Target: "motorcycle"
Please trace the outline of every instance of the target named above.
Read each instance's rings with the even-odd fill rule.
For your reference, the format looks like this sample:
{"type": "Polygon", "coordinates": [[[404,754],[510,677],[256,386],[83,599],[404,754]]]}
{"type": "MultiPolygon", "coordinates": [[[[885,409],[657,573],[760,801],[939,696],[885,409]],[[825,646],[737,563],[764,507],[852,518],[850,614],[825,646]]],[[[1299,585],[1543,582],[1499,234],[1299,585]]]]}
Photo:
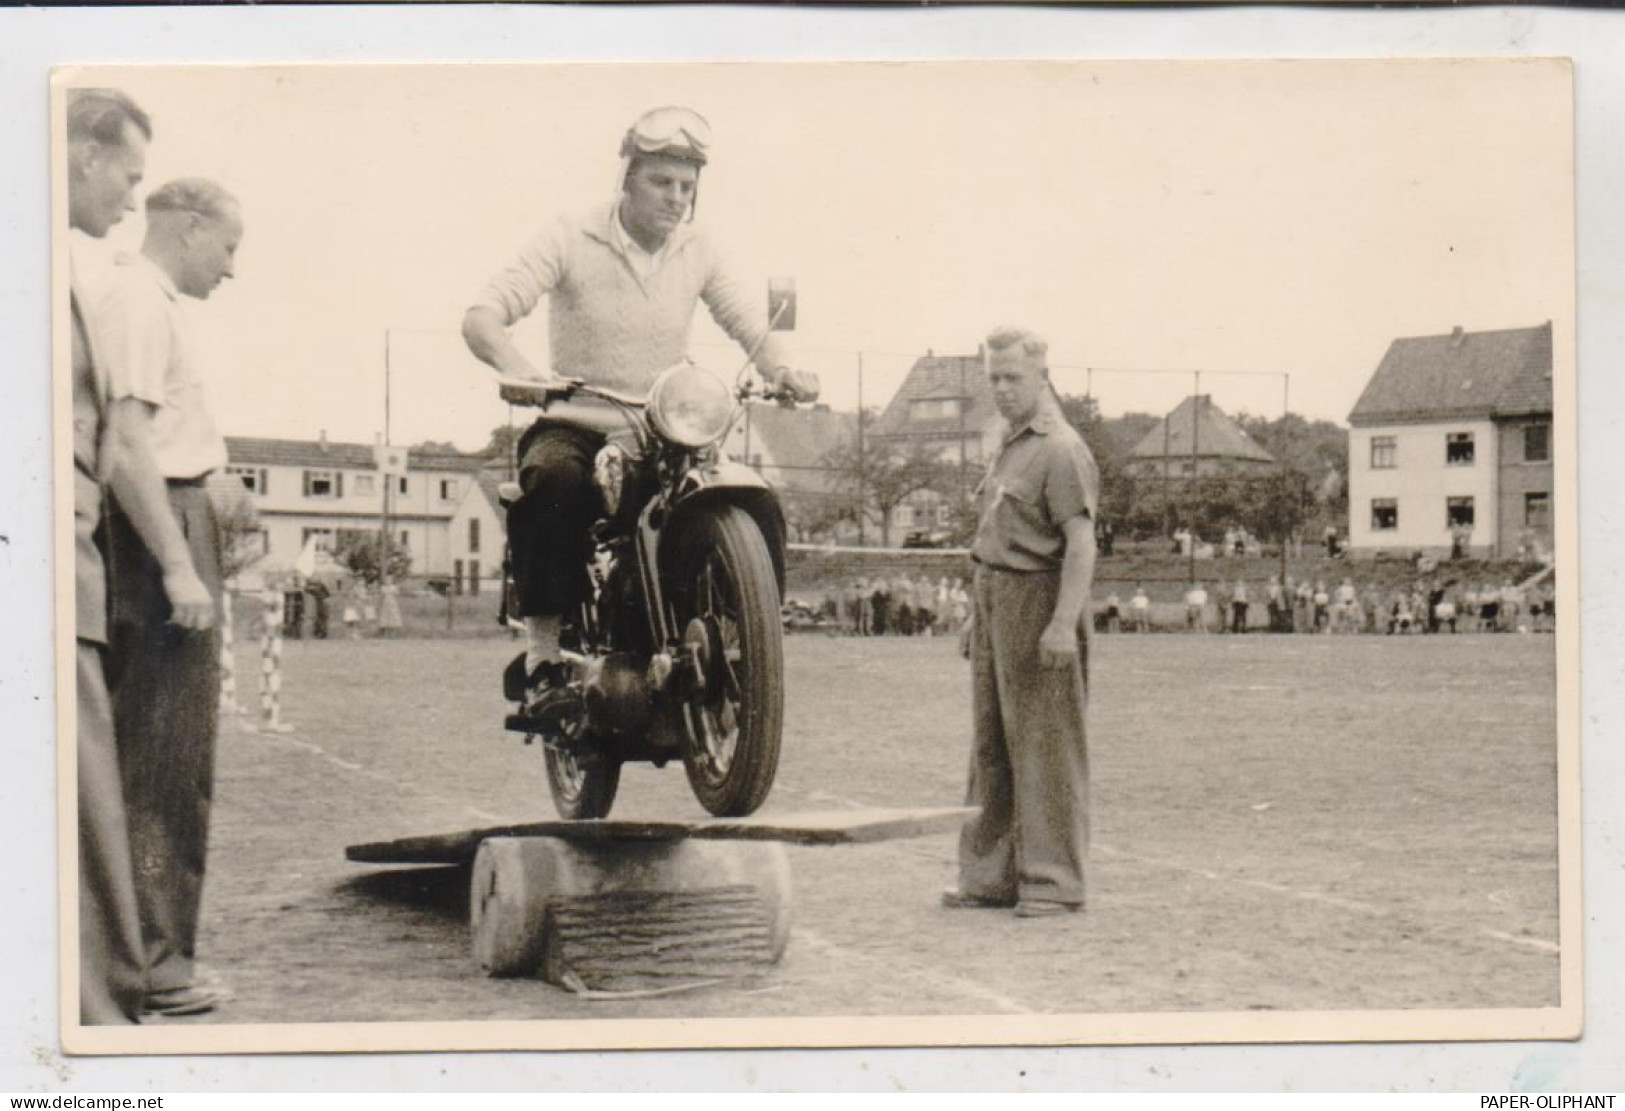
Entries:
{"type": "MultiPolygon", "coordinates": [[[[561,624],[561,653],[568,675],[563,696],[551,696],[540,714],[524,704],[526,678],[522,654],[504,675],[504,694],[522,705],[505,722],[508,729],[540,742],[554,805],[564,819],[605,818],[613,805],[624,763],[681,760],[696,799],[714,816],[733,817],[754,813],[771,791],[780,755],[783,701],[783,656],[780,599],[784,588],[786,525],[776,493],[756,472],[728,458],[721,445],[751,398],[786,401],[742,371],[734,386],[689,360],[661,372],[645,399],[572,380],[561,386],[504,378],[500,395],[511,404],[543,409],[532,430],[556,419],[579,423],[582,413],[556,401],[586,399],[620,426],[593,460],[593,480],[602,499],[602,514],[591,528],[585,556],[591,592],[578,613],[561,624]]],[[[519,497],[518,487],[505,483],[504,501],[519,497]]]]}

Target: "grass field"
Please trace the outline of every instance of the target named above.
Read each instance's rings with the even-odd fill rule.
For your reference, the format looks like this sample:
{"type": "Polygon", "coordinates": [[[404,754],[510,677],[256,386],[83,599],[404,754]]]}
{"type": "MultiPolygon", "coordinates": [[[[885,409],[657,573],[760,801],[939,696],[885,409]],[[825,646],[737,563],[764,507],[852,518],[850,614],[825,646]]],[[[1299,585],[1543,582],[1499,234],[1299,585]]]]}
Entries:
{"type": "MultiPolygon", "coordinates": [[[[955,879],[952,835],[875,846],[791,849],[797,892],[793,941],[784,963],[760,984],[636,1002],[586,1002],[541,983],[484,980],[470,959],[464,922],[466,874],[455,869],[381,873],[343,861],[349,843],[552,816],[538,751],[499,729],[498,672],[512,646],[498,641],[306,641],[287,645],[283,707],[296,732],[279,737],[223,729],[202,950],[239,996],[210,1022],[1503,1007],[1556,1005],[1558,989],[1553,647],[1550,637],[1158,637],[1095,638],[1090,718],[1093,837],[1089,912],[1065,920],[1021,921],[1001,912],[945,912],[935,900],[955,879]]],[[[962,798],[969,712],[967,667],[946,639],[855,640],[808,636],[788,640],[787,747],[769,810],[957,804],[962,798]]],[[[699,814],[680,769],[627,770],[616,817],[699,814]]]]}

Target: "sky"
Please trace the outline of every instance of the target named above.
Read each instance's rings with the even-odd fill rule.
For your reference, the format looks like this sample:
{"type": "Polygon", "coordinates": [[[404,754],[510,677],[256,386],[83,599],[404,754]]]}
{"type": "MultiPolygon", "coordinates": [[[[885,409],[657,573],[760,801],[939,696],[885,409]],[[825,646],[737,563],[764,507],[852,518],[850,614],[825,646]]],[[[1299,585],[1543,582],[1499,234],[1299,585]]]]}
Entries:
{"type": "MultiPolygon", "coordinates": [[[[185,175],[213,176],[242,199],[246,228],[235,279],[191,310],[218,420],[227,434],[370,442],[383,432],[386,348],[391,372],[390,439],[448,441],[473,450],[510,417],[487,370],[461,344],[459,320],[484,280],[555,214],[586,209],[613,196],[620,134],[646,107],[679,102],[703,112],[715,129],[713,157],[701,180],[698,217],[720,236],[749,288],[783,274],[798,283],[797,362],[822,376],[825,402],[845,410],[863,404],[883,406],[918,355],[972,353],[993,325],[1020,322],[1046,335],[1057,388],[1096,395],[1106,413],[1167,410],[1192,389],[1192,371],[1224,410],[1277,415],[1288,375],[1292,410],[1342,422],[1393,337],[1557,322],[1560,359],[1572,346],[1574,268],[1571,79],[1561,62],[1461,60],[1287,63],[931,63],[160,67],[73,71],[69,83],[119,85],[155,117],[148,183],[185,175]]],[[[698,310],[692,355],[731,376],[744,358],[698,310]]],[[[539,310],[515,334],[535,362],[547,362],[546,312],[539,310]]],[[[139,246],[142,220],[131,215],[108,240],[114,250],[139,246]]]]}

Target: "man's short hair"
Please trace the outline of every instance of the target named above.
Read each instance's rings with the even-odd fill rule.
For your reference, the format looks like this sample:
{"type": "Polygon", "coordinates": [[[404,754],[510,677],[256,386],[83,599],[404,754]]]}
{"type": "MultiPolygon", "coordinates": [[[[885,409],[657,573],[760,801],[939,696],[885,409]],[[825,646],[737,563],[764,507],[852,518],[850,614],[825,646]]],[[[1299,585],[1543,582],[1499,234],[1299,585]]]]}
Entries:
{"type": "Polygon", "coordinates": [[[108,146],[120,147],[124,144],[126,123],[133,124],[150,142],[153,134],[151,118],[127,94],[113,88],[84,88],[69,90],[67,110],[67,133],[70,140],[91,139],[108,146]]]}
{"type": "Polygon", "coordinates": [[[201,178],[181,178],[169,182],[150,192],[144,205],[149,216],[160,213],[192,213],[210,221],[221,219],[235,212],[238,207],[236,198],[216,182],[201,178]]]}
{"type": "Polygon", "coordinates": [[[1019,354],[1042,367],[1047,367],[1047,343],[1041,336],[1027,328],[1009,325],[1003,325],[992,330],[985,339],[990,351],[1003,352],[1019,345],[1019,354]]]}

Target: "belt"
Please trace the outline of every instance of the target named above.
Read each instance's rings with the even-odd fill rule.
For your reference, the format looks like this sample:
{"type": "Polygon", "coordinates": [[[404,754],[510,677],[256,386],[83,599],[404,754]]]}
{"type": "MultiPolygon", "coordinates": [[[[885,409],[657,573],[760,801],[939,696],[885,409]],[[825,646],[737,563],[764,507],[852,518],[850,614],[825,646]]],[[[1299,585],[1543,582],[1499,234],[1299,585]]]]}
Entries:
{"type": "Polygon", "coordinates": [[[167,477],[165,481],[168,488],[201,488],[205,486],[208,478],[212,471],[193,477],[185,478],[167,477]]]}

